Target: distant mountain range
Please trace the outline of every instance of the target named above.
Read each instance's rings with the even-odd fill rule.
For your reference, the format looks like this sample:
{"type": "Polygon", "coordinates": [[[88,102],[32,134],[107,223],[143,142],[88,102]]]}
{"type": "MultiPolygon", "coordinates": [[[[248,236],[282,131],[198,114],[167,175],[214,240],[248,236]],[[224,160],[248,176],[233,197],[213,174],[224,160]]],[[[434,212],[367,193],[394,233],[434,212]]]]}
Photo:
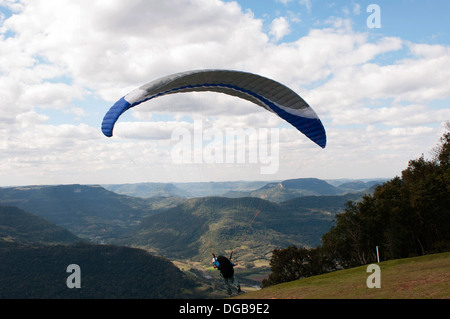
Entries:
{"type": "Polygon", "coordinates": [[[322,180],[314,178],[300,178],[281,181],[243,181],[221,182],[203,182],[181,183],[148,183],[126,184],[114,184],[102,185],[104,188],[119,194],[144,198],[148,198],[156,196],[175,196],[188,198],[212,196],[237,197],[257,197],[279,202],[302,196],[319,195],[339,195],[369,190],[376,185],[383,183],[386,179],[360,180],[352,180],[348,179],[336,180],[322,180]]]}
{"type": "Polygon", "coordinates": [[[187,198],[213,196],[220,196],[230,191],[245,191],[254,190],[267,184],[269,182],[263,181],[250,181],[214,182],[196,182],[174,183],[145,183],[123,184],[108,184],[102,185],[104,188],[117,193],[132,196],[146,198],[157,196],[175,196],[187,198]]]}
{"type": "MultiPolygon", "coordinates": [[[[140,225],[146,217],[162,212],[166,212],[169,208],[178,209],[185,203],[191,203],[196,201],[187,201],[194,194],[222,194],[215,202],[233,203],[225,198],[232,199],[254,197],[270,201],[263,205],[267,207],[275,203],[282,203],[295,198],[309,196],[338,196],[348,193],[370,192],[375,182],[344,182],[339,185],[332,185],[324,180],[309,178],[307,179],[294,179],[278,182],[242,182],[157,184],[153,183],[137,184],[109,185],[109,189],[114,189],[118,192],[125,192],[130,195],[118,194],[97,185],[66,185],[32,186],[0,188],[0,205],[14,206],[40,217],[70,231],[78,237],[94,242],[105,243],[114,241],[121,235],[129,232],[132,227],[140,225]],[[143,197],[136,197],[139,193],[143,197]]],[[[317,239],[307,241],[311,244],[317,243],[317,239]]],[[[319,200],[315,205],[321,205],[319,200]]]]}

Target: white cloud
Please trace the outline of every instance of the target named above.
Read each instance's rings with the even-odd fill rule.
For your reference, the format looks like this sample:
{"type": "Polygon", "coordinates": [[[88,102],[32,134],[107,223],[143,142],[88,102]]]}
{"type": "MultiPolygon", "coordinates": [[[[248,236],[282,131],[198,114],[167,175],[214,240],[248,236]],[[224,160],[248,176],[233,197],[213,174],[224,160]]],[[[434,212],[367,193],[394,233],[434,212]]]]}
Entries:
{"type": "Polygon", "coordinates": [[[22,10],[23,8],[23,3],[22,1],[10,0],[0,0],[0,6],[3,6],[7,8],[13,12],[18,12],[22,10]]]}
{"type": "Polygon", "coordinates": [[[299,3],[302,5],[304,5],[309,13],[311,12],[312,6],[311,0],[299,0],[299,3]]]}
{"type": "Polygon", "coordinates": [[[234,63],[243,55],[248,57],[250,53],[245,47],[254,48],[254,41],[266,41],[266,36],[260,32],[261,22],[242,12],[235,3],[223,3],[219,1],[202,1],[187,3],[176,1],[149,2],[145,1],[94,1],[81,0],[76,2],[60,0],[61,1],[30,1],[23,13],[7,20],[7,25],[18,34],[19,47],[29,47],[32,55],[38,53],[50,63],[61,67],[80,85],[96,89],[104,97],[110,99],[115,98],[110,93],[129,84],[135,85],[148,80],[149,74],[159,76],[185,68],[196,68],[234,63]],[[260,39],[253,36],[248,39],[247,34],[257,35],[260,39]],[[48,10],[48,5],[52,6],[52,10],[48,10]]]}
{"type": "Polygon", "coordinates": [[[288,20],[284,17],[278,17],[273,20],[270,27],[270,31],[269,34],[272,35],[274,41],[277,42],[287,35],[291,32],[290,27],[288,20]]]}
{"type": "Polygon", "coordinates": [[[276,0],[276,1],[284,4],[285,5],[286,5],[294,0],[276,0]]]}
{"type": "MultiPolygon", "coordinates": [[[[392,64],[385,65],[377,64],[369,60],[365,63],[344,65],[340,69],[333,72],[333,78],[312,93],[312,101],[327,108],[331,112],[335,114],[342,114],[343,110],[348,112],[359,109],[368,102],[374,103],[380,100],[392,100],[394,104],[386,106],[391,112],[399,108],[395,105],[400,103],[410,105],[425,104],[435,100],[442,100],[450,98],[450,89],[447,84],[450,77],[450,72],[446,66],[450,61],[450,55],[447,48],[439,45],[425,49],[413,45],[408,47],[411,58],[400,60],[392,64]],[[417,54],[420,50],[421,54],[417,54]]],[[[381,45],[364,44],[360,49],[355,50],[352,54],[362,50],[363,46],[367,46],[368,56],[384,52],[381,45]]],[[[448,115],[448,111],[442,110],[434,114],[448,115]]],[[[386,52],[397,47],[388,45],[386,52]]],[[[427,112],[427,107],[423,107],[423,111],[427,112]]],[[[395,117],[391,120],[399,120],[399,117],[395,117]]],[[[409,112],[415,112],[414,107],[409,112]]],[[[407,113],[406,107],[402,109],[407,113]]]]}

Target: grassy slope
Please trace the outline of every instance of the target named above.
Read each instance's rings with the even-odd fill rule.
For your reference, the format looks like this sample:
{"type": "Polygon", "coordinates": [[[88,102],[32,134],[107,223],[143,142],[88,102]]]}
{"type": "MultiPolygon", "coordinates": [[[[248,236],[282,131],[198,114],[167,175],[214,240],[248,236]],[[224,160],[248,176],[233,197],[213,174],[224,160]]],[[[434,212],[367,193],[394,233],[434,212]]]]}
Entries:
{"type": "Polygon", "coordinates": [[[381,273],[381,288],[375,288],[369,289],[365,283],[370,273],[366,272],[368,265],[302,279],[265,288],[258,291],[247,293],[237,298],[250,299],[256,298],[263,299],[275,298],[280,299],[339,299],[403,299],[450,298],[450,253],[444,253],[418,257],[393,260],[380,263],[381,273]]]}

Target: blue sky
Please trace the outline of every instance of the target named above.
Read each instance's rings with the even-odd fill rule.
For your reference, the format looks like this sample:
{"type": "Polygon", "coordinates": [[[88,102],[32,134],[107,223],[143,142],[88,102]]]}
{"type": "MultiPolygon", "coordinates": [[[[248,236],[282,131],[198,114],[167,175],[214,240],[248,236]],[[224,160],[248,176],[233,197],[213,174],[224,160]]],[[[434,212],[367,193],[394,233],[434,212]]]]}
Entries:
{"type": "MultiPolygon", "coordinates": [[[[423,155],[429,157],[445,130],[445,122],[450,120],[450,70],[449,1],[389,0],[378,1],[260,0],[223,1],[219,0],[166,1],[122,0],[0,0],[0,185],[95,183],[126,183],[152,181],[270,180],[306,177],[329,179],[344,178],[390,178],[400,174],[410,160],[423,155]],[[292,88],[308,102],[324,123],[328,139],[328,145],[323,151],[282,121],[249,103],[216,94],[182,94],[151,101],[125,114],[118,124],[114,138],[105,138],[99,130],[103,116],[115,101],[138,86],[172,73],[203,68],[237,69],[270,77],[292,88]],[[227,130],[242,129],[262,134],[266,130],[277,130],[270,143],[273,157],[255,163],[230,161],[179,163],[173,160],[173,151],[183,142],[174,138],[175,132],[189,132],[192,143],[185,145],[192,153],[214,151],[229,147],[226,140],[204,139],[212,132],[225,136],[227,130]],[[367,22],[375,11],[366,11],[370,5],[377,5],[381,26],[371,29],[367,22]],[[201,148],[196,150],[195,132],[202,132],[201,148]],[[261,174],[262,168],[269,165],[277,169],[269,174],[261,174]]],[[[234,142],[247,150],[253,146],[237,138],[234,142]]]]}
{"type": "Polygon", "coordinates": [[[444,0],[421,1],[417,0],[400,0],[392,1],[388,0],[374,1],[322,1],[318,0],[302,1],[298,0],[276,1],[243,0],[239,2],[243,8],[251,10],[256,17],[270,23],[274,18],[282,16],[288,17],[294,16],[301,20],[294,24],[295,28],[289,39],[294,40],[298,37],[306,34],[309,29],[321,24],[331,17],[351,18],[354,28],[360,30],[367,30],[380,35],[397,36],[409,41],[429,43],[448,43],[450,38],[449,31],[444,26],[448,25],[448,11],[450,4],[444,0]],[[379,6],[381,10],[381,28],[368,30],[366,22],[372,11],[367,12],[367,8],[371,3],[379,6]]]}

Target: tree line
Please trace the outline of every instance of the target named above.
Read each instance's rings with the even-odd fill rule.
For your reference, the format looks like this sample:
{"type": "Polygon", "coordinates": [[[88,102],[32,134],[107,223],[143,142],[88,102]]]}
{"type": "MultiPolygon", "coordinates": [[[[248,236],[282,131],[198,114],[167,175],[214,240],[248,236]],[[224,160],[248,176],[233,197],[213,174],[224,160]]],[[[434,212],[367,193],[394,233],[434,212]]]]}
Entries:
{"type": "MultiPolygon", "coordinates": [[[[322,237],[322,245],[312,249],[292,246],[287,248],[274,250],[270,263],[272,272],[262,285],[264,287],[279,283],[333,271],[338,269],[354,267],[370,263],[377,262],[377,245],[380,259],[385,260],[403,258],[441,252],[450,251],[450,132],[446,132],[441,138],[439,145],[433,150],[431,159],[426,159],[423,155],[417,159],[409,161],[408,166],[401,174],[376,188],[373,194],[363,196],[362,200],[347,202],[344,213],[336,214],[334,226],[322,237]]],[[[450,131],[450,122],[446,122],[446,128],[450,131]]]]}

